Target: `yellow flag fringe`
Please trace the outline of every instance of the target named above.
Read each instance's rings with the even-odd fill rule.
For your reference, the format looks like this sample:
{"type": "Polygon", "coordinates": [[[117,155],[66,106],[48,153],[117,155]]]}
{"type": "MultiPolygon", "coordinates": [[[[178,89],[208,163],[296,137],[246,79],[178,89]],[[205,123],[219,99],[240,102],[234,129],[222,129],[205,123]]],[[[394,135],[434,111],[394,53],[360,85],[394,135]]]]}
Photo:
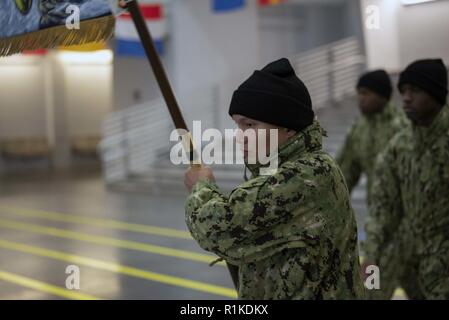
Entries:
{"type": "Polygon", "coordinates": [[[22,35],[0,39],[0,56],[7,56],[19,53],[25,50],[31,50],[55,48],[59,46],[66,46],[97,42],[102,42],[106,41],[112,37],[114,31],[115,19],[111,14],[103,17],[80,21],[80,29],[69,29],[64,25],[52,27],[29,33],[22,35]]]}

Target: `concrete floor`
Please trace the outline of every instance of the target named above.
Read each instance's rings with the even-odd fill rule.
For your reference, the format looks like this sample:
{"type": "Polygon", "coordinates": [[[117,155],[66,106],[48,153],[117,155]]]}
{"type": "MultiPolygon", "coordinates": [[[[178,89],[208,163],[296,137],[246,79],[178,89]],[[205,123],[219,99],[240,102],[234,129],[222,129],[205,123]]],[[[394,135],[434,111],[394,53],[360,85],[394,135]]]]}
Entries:
{"type": "Polygon", "coordinates": [[[52,289],[65,289],[67,275],[65,271],[68,265],[77,265],[80,270],[80,290],[68,291],[102,299],[229,299],[235,296],[227,270],[223,265],[208,266],[208,262],[213,261],[215,257],[204,252],[188,235],[184,221],[184,196],[153,197],[149,195],[111,193],[105,190],[100,174],[90,174],[78,176],[59,176],[37,175],[24,177],[4,178],[0,180],[0,299],[44,299],[67,298],[52,289]],[[37,288],[34,280],[42,282],[37,288]],[[166,229],[151,229],[152,226],[166,229]],[[26,277],[17,280],[15,276],[26,277]],[[137,229],[144,226],[143,230],[137,229]]]}
{"type": "Polygon", "coordinates": [[[203,251],[189,236],[184,221],[184,196],[152,196],[147,194],[117,193],[106,191],[100,174],[69,176],[50,176],[42,174],[24,177],[2,178],[0,185],[0,299],[57,299],[61,298],[140,299],[229,299],[235,296],[227,270],[223,265],[207,266],[215,257],[203,251]],[[64,272],[69,265],[77,265],[80,270],[80,290],[68,291],[87,295],[87,297],[67,296],[52,287],[64,292],[68,275],[64,272]],[[37,287],[32,281],[43,282],[37,287]],[[15,276],[26,277],[19,281],[15,276]]]}

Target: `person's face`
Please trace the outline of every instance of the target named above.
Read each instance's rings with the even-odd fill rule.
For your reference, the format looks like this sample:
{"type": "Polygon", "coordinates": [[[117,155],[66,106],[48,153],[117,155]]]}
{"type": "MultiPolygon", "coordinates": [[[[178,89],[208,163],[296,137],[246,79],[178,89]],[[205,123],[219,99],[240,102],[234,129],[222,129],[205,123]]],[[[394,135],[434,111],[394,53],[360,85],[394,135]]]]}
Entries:
{"type": "Polygon", "coordinates": [[[425,91],[414,85],[409,84],[405,84],[400,88],[400,92],[402,97],[404,111],[410,120],[417,125],[426,126],[430,125],[435,117],[438,113],[440,111],[441,107],[437,101],[425,91]]]}
{"type": "MultiPolygon", "coordinates": [[[[278,145],[279,147],[286,143],[288,139],[295,135],[295,131],[280,127],[253,119],[240,115],[233,115],[232,118],[236,124],[239,130],[236,139],[240,146],[243,152],[246,161],[252,153],[258,162],[259,146],[259,140],[261,145],[265,145],[266,155],[270,155],[270,130],[277,130],[278,145]],[[251,132],[255,132],[252,136],[251,132]],[[261,141],[262,138],[266,141],[261,141]],[[266,133],[263,135],[263,131],[266,133]]],[[[272,152],[278,150],[271,150],[272,152]]]]}
{"type": "Polygon", "coordinates": [[[376,93],[371,90],[362,87],[358,89],[358,95],[359,107],[362,114],[367,115],[378,113],[382,111],[387,103],[388,103],[388,99],[376,93]]]}

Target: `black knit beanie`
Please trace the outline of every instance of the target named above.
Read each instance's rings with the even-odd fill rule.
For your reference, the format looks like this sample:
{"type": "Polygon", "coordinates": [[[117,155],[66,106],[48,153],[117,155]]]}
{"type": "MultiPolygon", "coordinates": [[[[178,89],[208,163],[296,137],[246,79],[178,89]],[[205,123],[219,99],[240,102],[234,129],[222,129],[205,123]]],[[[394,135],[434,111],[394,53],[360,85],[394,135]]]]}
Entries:
{"type": "Polygon", "coordinates": [[[357,89],[366,88],[390,100],[393,90],[393,89],[390,77],[385,70],[376,70],[371,72],[366,73],[360,77],[357,85],[357,89]]]}
{"type": "Polygon", "coordinates": [[[399,91],[404,84],[411,84],[416,86],[427,92],[430,95],[434,97],[437,101],[443,105],[447,104],[446,103],[448,92],[448,71],[442,59],[427,59],[425,60],[418,60],[409,65],[400,75],[398,85],[399,91]]]}
{"type": "Polygon", "coordinates": [[[230,106],[229,115],[238,114],[249,118],[294,130],[298,132],[312,124],[314,119],[314,113],[312,109],[312,102],[308,91],[305,85],[296,75],[288,59],[284,58],[269,64],[260,71],[255,71],[252,76],[248,79],[234,92],[230,106]]]}

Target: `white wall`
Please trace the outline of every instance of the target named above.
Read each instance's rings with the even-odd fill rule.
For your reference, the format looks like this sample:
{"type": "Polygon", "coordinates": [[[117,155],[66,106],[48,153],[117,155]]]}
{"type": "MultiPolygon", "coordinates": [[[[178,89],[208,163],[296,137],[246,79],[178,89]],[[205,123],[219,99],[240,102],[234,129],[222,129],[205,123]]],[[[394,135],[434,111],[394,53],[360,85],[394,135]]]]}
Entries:
{"type": "Polygon", "coordinates": [[[444,0],[437,1],[413,6],[401,7],[399,14],[399,28],[400,58],[403,67],[417,59],[431,57],[441,57],[449,66],[449,1],[444,0]]]}
{"type": "Polygon", "coordinates": [[[211,10],[210,0],[198,0],[192,1],[176,0],[171,2],[171,28],[170,35],[172,44],[171,49],[173,53],[172,61],[173,65],[175,84],[179,91],[188,91],[221,79],[253,69],[259,62],[259,37],[257,21],[258,17],[256,0],[248,0],[246,8],[226,13],[215,14],[211,10]]]}
{"type": "Polygon", "coordinates": [[[294,55],[343,38],[354,36],[358,38],[362,41],[363,37],[361,26],[360,11],[358,2],[353,0],[346,1],[291,1],[284,5],[264,8],[259,9],[259,29],[261,40],[261,49],[262,61],[265,63],[280,57],[294,55]]]}
{"type": "Polygon", "coordinates": [[[44,91],[44,84],[42,80],[43,62],[42,57],[15,57],[11,59],[2,58],[0,62],[0,140],[5,139],[25,137],[46,137],[46,121],[44,91]]]}
{"type": "Polygon", "coordinates": [[[263,63],[267,63],[276,59],[289,56],[305,49],[309,45],[304,37],[307,29],[307,13],[304,6],[294,5],[281,5],[281,6],[262,8],[259,11],[260,52],[263,63]]]}
{"type": "MultiPolygon", "coordinates": [[[[256,68],[260,67],[260,41],[258,25],[258,8],[256,0],[248,0],[245,8],[225,13],[212,13],[210,0],[173,0],[167,5],[169,34],[165,42],[166,49],[162,60],[182,110],[188,122],[194,114],[192,110],[195,106],[190,103],[190,93],[204,95],[206,101],[210,95],[217,95],[219,103],[214,112],[223,113],[216,118],[225,119],[233,91],[256,68]],[[220,83],[220,88],[212,88],[220,83]]],[[[134,105],[140,102],[155,99],[162,97],[147,60],[143,58],[130,58],[116,57],[114,64],[114,109],[120,109],[134,105]],[[135,92],[139,92],[140,99],[135,99],[135,92]]]]}
{"type": "MultiPolygon", "coordinates": [[[[124,57],[116,56],[114,60],[113,71],[113,110],[118,110],[135,105],[142,102],[160,98],[161,94],[148,61],[146,58],[142,58],[124,57]]],[[[164,59],[164,65],[167,70],[170,66],[164,59]]]]}
{"type": "Polygon", "coordinates": [[[360,43],[363,43],[364,39],[363,27],[362,18],[360,14],[360,10],[361,2],[352,0],[346,0],[344,7],[343,24],[344,22],[344,37],[355,37],[359,39],[360,43]]]}
{"type": "Polygon", "coordinates": [[[418,59],[433,57],[442,57],[448,65],[449,63],[449,1],[443,0],[416,5],[408,6],[402,5],[399,0],[395,1],[389,0],[362,0],[361,11],[365,19],[367,6],[372,5],[378,6],[380,10],[380,30],[368,30],[365,26],[364,30],[366,50],[368,61],[368,66],[370,69],[379,68],[385,68],[393,72],[397,72],[404,68],[411,62],[418,59]]]}
{"type": "MultiPolygon", "coordinates": [[[[208,86],[226,79],[220,91],[220,96],[230,96],[233,89],[256,69],[275,59],[294,54],[349,36],[362,37],[358,2],[353,0],[323,1],[295,1],[290,5],[282,5],[261,9],[257,4],[257,0],[248,0],[245,8],[225,13],[212,13],[210,0],[173,0],[168,3],[168,17],[169,35],[165,42],[166,52],[162,60],[182,107],[182,94],[201,89],[205,90],[208,86]]],[[[152,72],[146,59],[117,57],[114,62],[114,110],[131,106],[140,102],[162,97],[152,72]]],[[[227,100],[222,98],[223,108],[227,108],[227,100]]]]}
{"type": "Polygon", "coordinates": [[[365,45],[368,69],[374,69],[383,68],[392,71],[399,70],[401,66],[400,55],[399,51],[400,47],[399,39],[398,14],[401,5],[399,1],[385,0],[362,0],[361,11],[364,23],[364,29],[365,45]],[[373,15],[379,17],[379,24],[378,28],[373,26],[367,26],[368,21],[373,15]],[[369,11],[371,6],[379,8],[377,12],[369,11]]]}
{"type": "Polygon", "coordinates": [[[95,135],[99,136],[102,122],[107,114],[112,110],[111,106],[112,102],[112,70],[111,65],[84,65],[78,66],[68,65],[64,67],[65,97],[65,104],[69,136],[71,137],[91,135],[95,135]]]}
{"type": "MultiPolygon", "coordinates": [[[[215,13],[211,11],[211,0],[197,0],[193,1],[173,0],[167,5],[169,34],[165,42],[166,50],[162,59],[170,80],[181,104],[183,94],[214,84],[223,79],[246,73],[259,65],[259,37],[257,21],[258,17],[256,0],[248,0],[246,8],[225,13],[215,13]]],[[[114,62],[114,108],[119,109],[131,106],[143,101],[161,98],[161,94],[147,60],[143,58],[131,58],[117,57],[114,62]],[[135,92],[139,93],[140,99],[136,99],[135,92]]]]}
{"type": "MultiPolygon", "coordinates": [[[[44,67],[45,59],[51,59],[51,57],[34,57],[16,56],[12,59],[1,58],[0,67],[0,139],[24,137],[47,137],[47,126],[52,124],[47,123],[46,92],[44,77],[44,67]]],[[[112,95],[112,70],[111,65],[66,65],[62,64],[62,74],[57,75],[57,79],[53,79],[60,87],[54,90],[63,89],[62,100],[58,100],[54,108],[66,108],[67,128],[69,136],[94,134],[99,135],[101,131],[101,123],[106,115],[111,111],[112,95]]]]}

